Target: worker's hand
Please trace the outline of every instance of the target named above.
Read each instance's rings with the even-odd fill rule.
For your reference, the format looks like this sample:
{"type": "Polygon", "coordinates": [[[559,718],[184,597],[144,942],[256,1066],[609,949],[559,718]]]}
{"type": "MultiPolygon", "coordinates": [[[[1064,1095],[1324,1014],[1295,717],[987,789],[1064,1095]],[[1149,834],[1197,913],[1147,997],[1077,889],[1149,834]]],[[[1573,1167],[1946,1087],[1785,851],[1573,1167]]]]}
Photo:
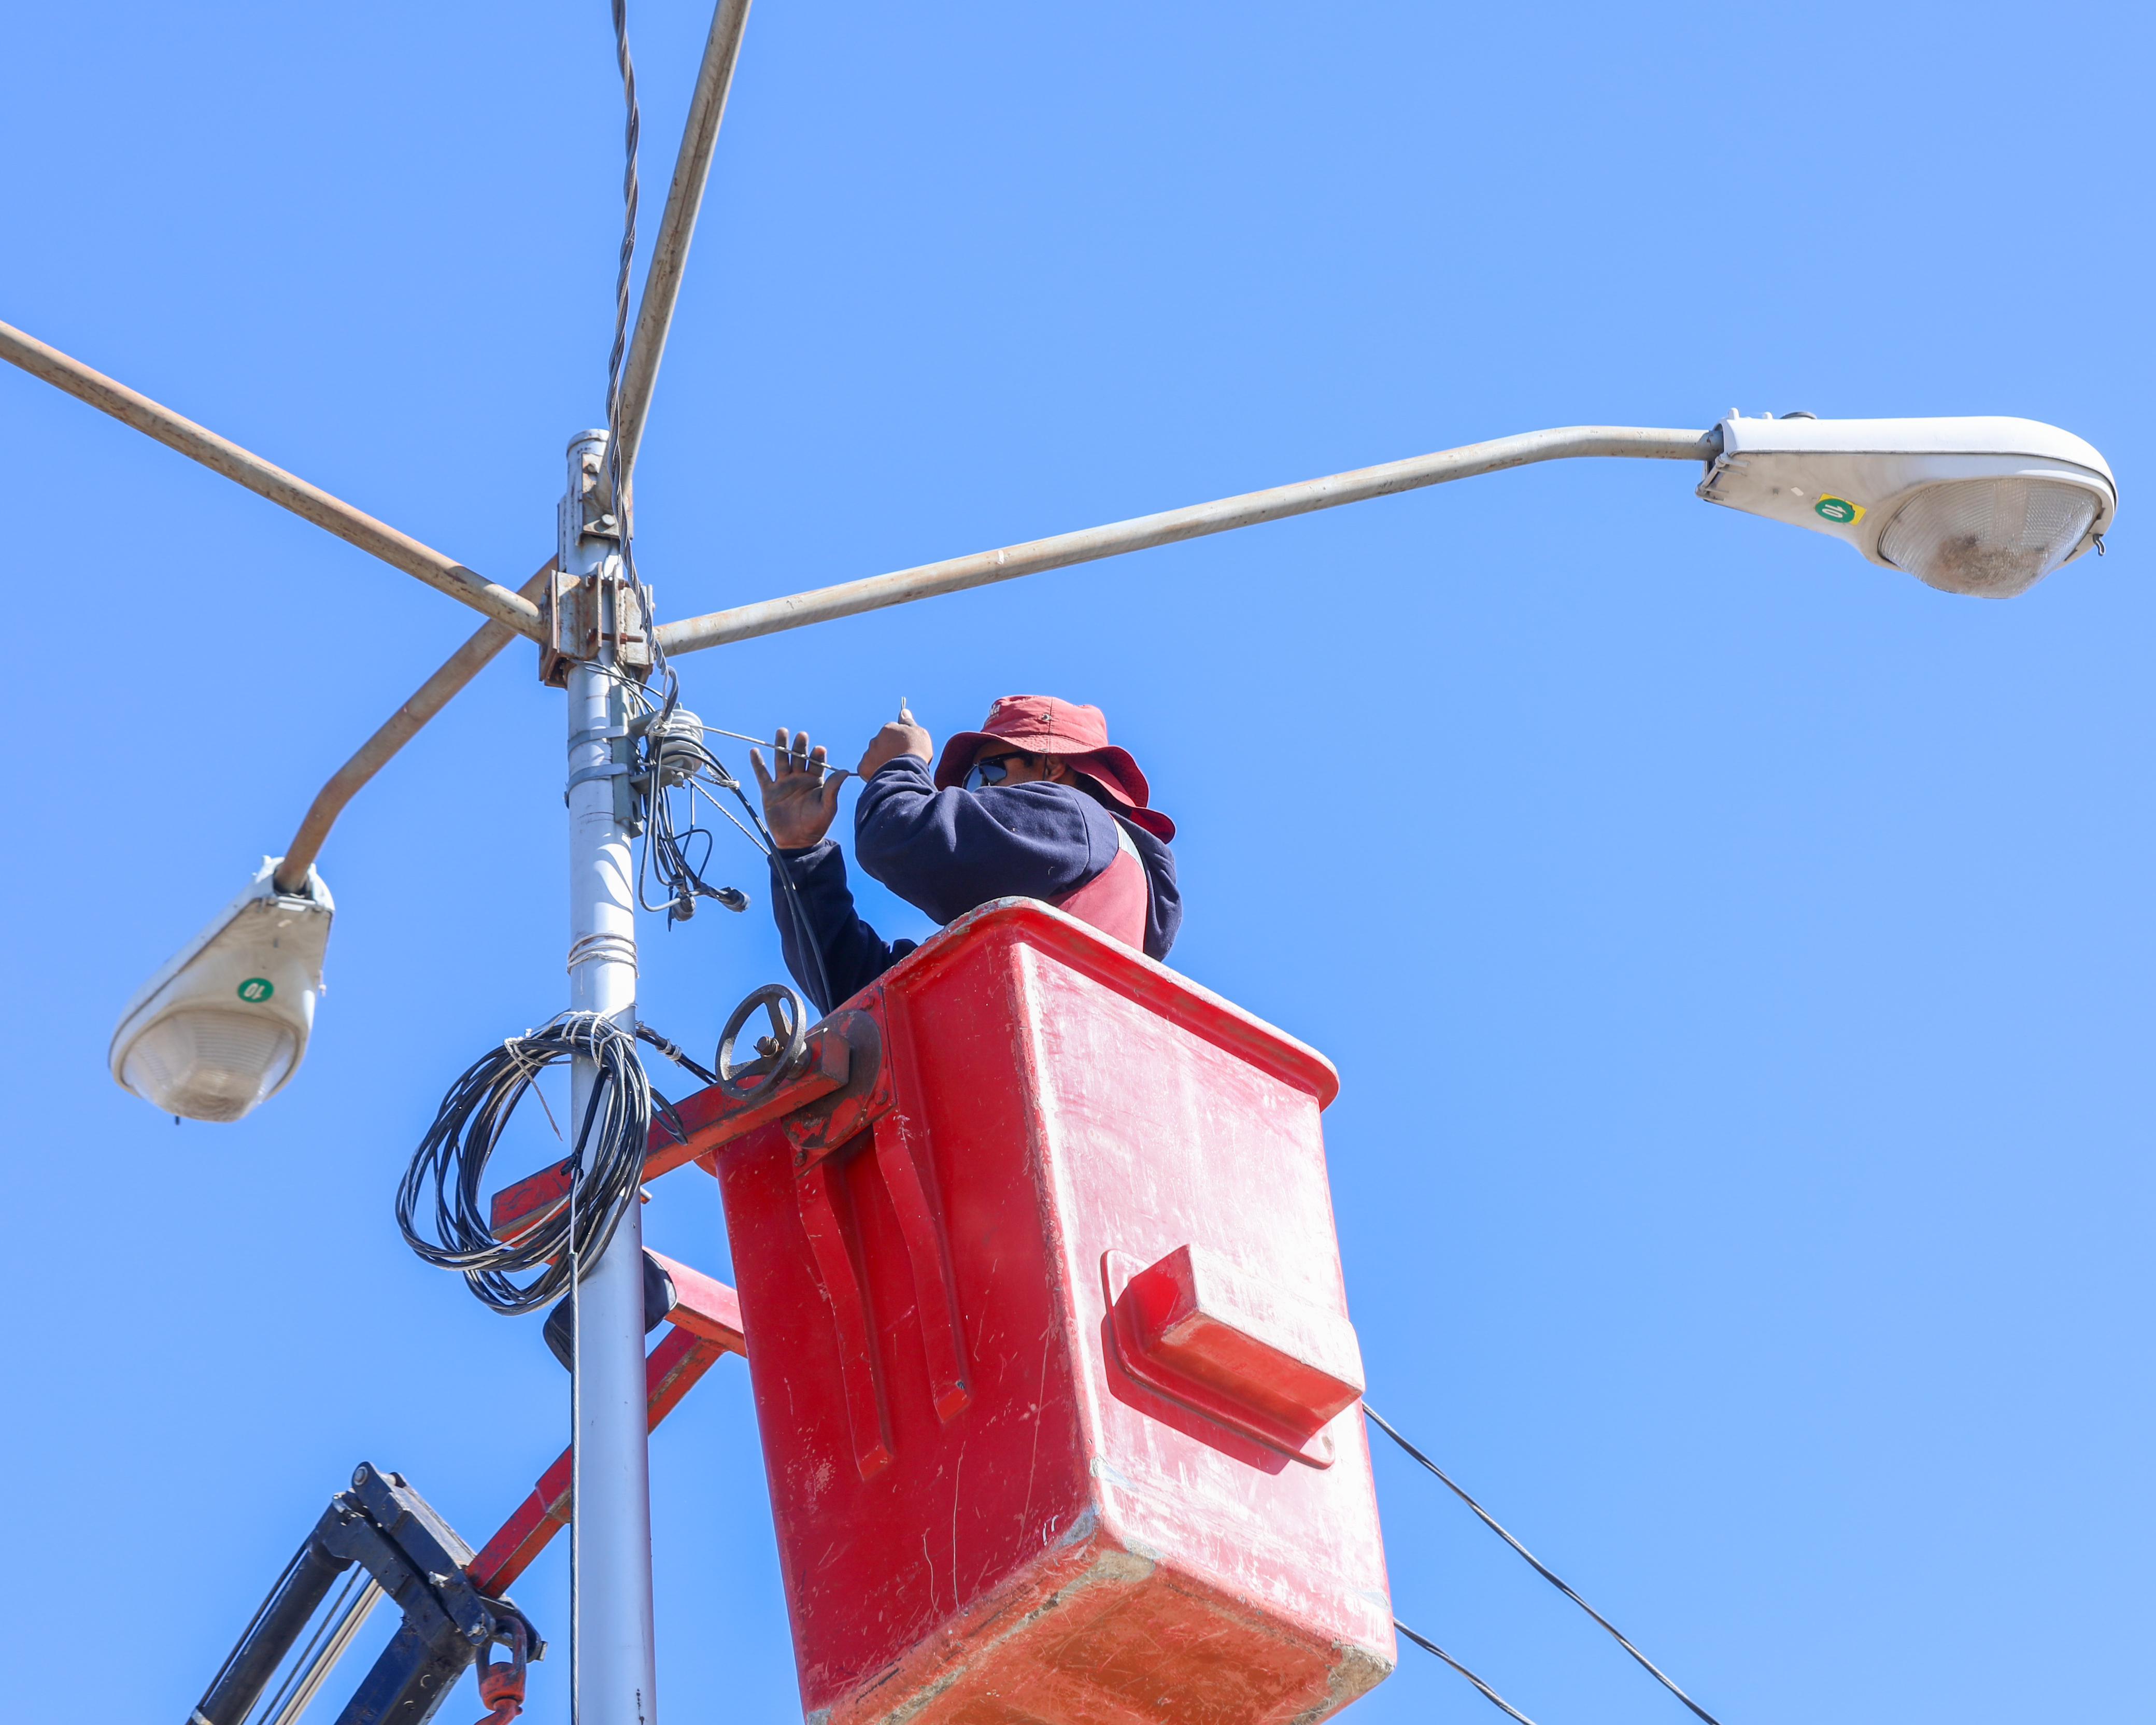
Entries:
{"type": "Polygon", "coordinates": [[[899,717],[886,723],[868,747],[855,771],[864,781],[893,759],[908,754],[928,762],[933,759],[933,743],[929,732],[915,720],[910,711],[902,703],[899,717]]]}
{"type": "Polygon", "coordinates": [[[774,735],[775,776],[767,769],[759,751],[752,748],[750,759],[761,788],[765,819],[777,845],[783,850],[804,850],[822,842],[835,817],[844,770],[829,768],[824,746],[812,747],[806,732],[789,736],[787,728],[778,727],[774,735]]]}

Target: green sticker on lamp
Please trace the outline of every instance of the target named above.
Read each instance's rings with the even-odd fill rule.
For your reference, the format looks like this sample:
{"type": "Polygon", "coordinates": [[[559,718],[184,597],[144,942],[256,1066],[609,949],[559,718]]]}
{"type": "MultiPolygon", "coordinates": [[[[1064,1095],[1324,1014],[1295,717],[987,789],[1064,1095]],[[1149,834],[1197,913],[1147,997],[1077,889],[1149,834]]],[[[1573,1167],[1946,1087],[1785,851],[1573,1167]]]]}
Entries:
{"type": "Polygon", "coordinates": [[[268,979],[258,977],[246,979],[239,984],[236,992],[239,999],[251,1004],[259,1004],[269,1000],[275,993],[274,984],[268,979]]]}
{"type": "Polygon", "coordinates": [[[1864,507],[1842,497],[1828,495],[1820,497],[1814,506],[1815,513],[1825,520],[1837,524],[1850,525],[1860,521],[1866,512],[1864,507]]]}

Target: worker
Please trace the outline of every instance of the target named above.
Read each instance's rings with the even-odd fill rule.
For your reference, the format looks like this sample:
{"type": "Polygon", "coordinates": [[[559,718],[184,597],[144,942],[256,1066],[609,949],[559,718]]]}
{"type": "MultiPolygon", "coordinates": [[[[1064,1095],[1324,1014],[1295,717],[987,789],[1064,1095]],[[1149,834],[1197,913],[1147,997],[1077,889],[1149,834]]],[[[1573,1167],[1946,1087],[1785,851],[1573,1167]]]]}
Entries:
{"type": "MultiPolygon", "coordinates": [[[[1158,960],[1166,957],[1182,921],[1169,817],[1149,808],[1150,785],[1130,753],[1111,743],[1101,710],[1041,696],[998,698],[979,729],[952,736],[937,758],[930,734],[905,707],[876,734],[853,772],[862,782],[855,819],[856,860],[865,872],[942,925],[1001,897],[1045,900],[1158,960]]],[[[829,1010],[915,948],[914,941],[885,942],[856,912],[839,846],[829,839],[845,771],[829,767],[825,747],[782,727],[774,733],[774,771],[751,751],[775,849],[772,861],[774,907],[788,968],[822,1012],[829,1010]]]]}

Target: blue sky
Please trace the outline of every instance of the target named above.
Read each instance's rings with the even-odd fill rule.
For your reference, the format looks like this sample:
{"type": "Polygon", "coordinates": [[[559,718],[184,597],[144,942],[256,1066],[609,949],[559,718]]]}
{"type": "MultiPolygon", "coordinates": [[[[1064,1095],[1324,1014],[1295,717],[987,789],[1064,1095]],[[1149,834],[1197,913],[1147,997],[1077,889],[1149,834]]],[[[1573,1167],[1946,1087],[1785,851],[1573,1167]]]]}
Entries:
{"type": "MultiPolygon", "coordinates": [[[[2148,1293],[2150,592],[2138,527],[2150,390],[2147,13],[2125,5],[1757,8],[786,5],[757,8],[639,472],[640,563],[672,616],[1513,431],[1579,422],[1703,427],[1727,413],[2018,413],[2069,427],[2110,457],[2125,500],[2111,551],[2003,605],[1945,598],[1828,542],[1698,505],[1678,465],[1571,463],[1496,476],[710,653],[684,664],[689,703],[735,729],[801,724],[850,754],[904,693],[940,737],[1016,689],[1099,702],[1178,820],[1188,911],[1177,966],[1331,1054],[1346,1081],[1327,1127],[1343,1251],[1374,1400],[1726,1722],[2132,1717],[2149,1711],[2148,1293]]],[[[291,1088],[237,1127],[175,1127],[110,1085],[105,1045],[126,996],[289,834],[316,786],[472,626],[450,603],[23,376],[0,375],[18,542],[7,1023],[11,1544],[0,1584],[0,1664],[21,1717],[177,1717],[354,1461],[398,1468],[475,1538],[506,1515],[563,1441],[567,1390],[536,1326],[495,1319],[397,1239],[393,1184],[447,1083],[484,1048],[565,1000],[559,701],[513,649],[352,808],[322,860],[340,906],[316,1046],[291,1088]]],[[[619,109],[603,4],[80,4],[11,22],[0,315],[503,580],[549,554],[564,440],[600,417],[616,229],[619,109]]],[[[729,1363],[654,1441],[662,1704],[669,1718],[789,1719],[797,1703],[748,1395],[729,1363]]],[[[1397,1607],[1546,1725],[1678,1719],[1676,1705],[1424,1477],[1378,1457],[1397,1607]]],[[[692,1046],[778,963],[762,908],[648,934],[644,1014],[692,1046]]],[[[633,0],[654,222],[707,12],[633,0]]],[[[1456,1677],[1409,1649],[1363,1721],[1495,1718],[1456,1677]]],[[[686,1174],[649,1207],[654,1244],[723,1272],[716,1196],[686,1174]]],[[[516,1590],[557,1638],[567,1616],[561,1551],[516,1590]]],[[[533,1716],[565,1717],[565,1658],[534,1678],[533,1716]]],[[[923,932],[917,914],[869,892],[886,933],[923,932]]]]}

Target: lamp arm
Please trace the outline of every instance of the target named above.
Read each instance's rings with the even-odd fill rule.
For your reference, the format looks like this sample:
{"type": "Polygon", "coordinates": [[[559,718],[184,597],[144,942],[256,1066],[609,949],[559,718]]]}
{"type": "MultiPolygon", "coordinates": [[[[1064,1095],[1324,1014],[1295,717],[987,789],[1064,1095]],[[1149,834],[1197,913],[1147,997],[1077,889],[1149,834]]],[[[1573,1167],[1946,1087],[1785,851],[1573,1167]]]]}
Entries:
{"type": "Polygon", "coordinates": [[[1720,429],[1707,431],[1606,427],[1573,427],[1527,433],[1045,538],[659,625],[654,635],[666,654],[681,654],[1053,569],[1544,460],[1592,456],[1712,461],[1720,451],[1720,429]]]}
{"type": "MultiPolygon", "coordinates": [[[[310,807],[276,870],[273,883],[280,893],[300,894],[335,821],[357,792],[514,639],[515,631],[491,619],[480,628],[354,754],[323,787],[310,807]]],[[[555,568],[551,557],[521,589],[526,599],[536,599],[555,568]]]]}
{"type": "Polygon", "coordinates": [[[539,611],[531,600],[484,578],[461,564],[12,326],[0,322],[0,358],[8,362],[504,624],[513,632],[539,639],[543,632],[539,611]]]}

